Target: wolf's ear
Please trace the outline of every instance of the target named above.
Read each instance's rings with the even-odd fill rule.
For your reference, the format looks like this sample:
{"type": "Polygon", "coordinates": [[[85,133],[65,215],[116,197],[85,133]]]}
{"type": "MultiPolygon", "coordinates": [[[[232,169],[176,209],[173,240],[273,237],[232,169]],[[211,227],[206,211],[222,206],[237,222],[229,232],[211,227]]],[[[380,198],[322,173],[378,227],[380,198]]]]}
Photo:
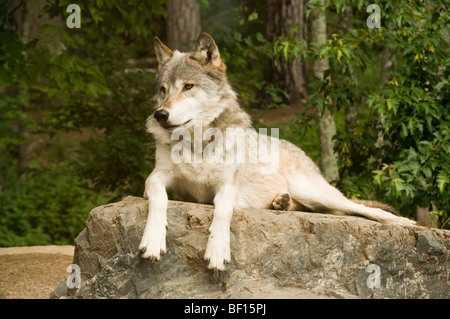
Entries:
{"type": "Polygon", "coordinates": [[[198,38],[196,46],[194,51],[191,56],[196,61],[203,65],[207,65],[211,63],[211,65],[224,71],[226,69],[225,65],[220,57],[219,50],[213,38],[209,34],[205,33],[201,33],[198,38]]]}
{"type": "Polygon", "coordinates": [[[154,37],[154,48],[158,62],[158,66],[159,68],[169,60],[172,58],[173,54],[172,50],[170,50],[158,37],[154,37]]]}

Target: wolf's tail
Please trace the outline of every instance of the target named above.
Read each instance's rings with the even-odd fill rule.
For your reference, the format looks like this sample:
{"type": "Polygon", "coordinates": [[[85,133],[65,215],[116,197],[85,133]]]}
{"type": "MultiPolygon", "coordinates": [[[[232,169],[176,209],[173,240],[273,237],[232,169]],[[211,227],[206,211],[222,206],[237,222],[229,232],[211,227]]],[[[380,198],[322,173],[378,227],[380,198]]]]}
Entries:
{"type": "Polygon", "coordinates": [[[377,201],[369,200],[351,199],[351,201],[355,203],[365,205],[363,206],[374,208],[378,208],[393,214],[397,216],[401,216],[399,212],[396,209],[389,205],[385,203],[377,201]]]}

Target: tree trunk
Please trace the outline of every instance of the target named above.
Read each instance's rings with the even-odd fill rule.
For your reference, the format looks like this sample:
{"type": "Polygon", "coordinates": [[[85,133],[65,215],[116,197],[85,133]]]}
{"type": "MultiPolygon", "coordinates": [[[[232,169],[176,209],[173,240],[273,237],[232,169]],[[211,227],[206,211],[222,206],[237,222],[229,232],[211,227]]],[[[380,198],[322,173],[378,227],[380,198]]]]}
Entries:
{"type": "MultiPolygon", "coordinates": [[[[51,19],[46,16],[40,16],[42,10],[46,4],[46,0],[24,1],[16,0],[12,2],[11,8],[16,9],[13,14],[13,18],[17,26],[17,31],[23,43],[26,43],[33,39],[40,39],[41,43],[48,45],[50,50],[52,49],[50,42],[52,38],[46,39],[42,39],[40,28],[46,23],[62,27],[63,23],[61,19],[55,18],[51,19]]],[[[18,166],[17,174],[23,181],[26,177],[25,173],[28,165],[30,144],[29,141],[29,125],[31,114],[29,110],[29,105],[20,105],[19,110],[23,115],[18,118],[18,121],[16,134],[17,138],[23,142],[18,148],[17,162],[18,166]]],[[[26,94],[28,90],[27,86],[26,87],[14,88],[16,95],[26,94]]],[[[63,35],[56,35],[52,37],[58,37],[59,42],[63,42],[63,35]]],[[[26,52],[22,53],[26,56],[26,52]]]]}
{"type": "Polygon", "coordinates": [[[393,62],[392,57],[393,59],[393,54],[391,50],[386,46],[384,48],[383,46],[382,57],[381,73],[380,80],[380,86],[382,87],[389,81],[389,77],[390,75],[391,74],[387,73],[393,69],[393,62]]]}
{"type": "MultiPolygon", "coordinates": [[[[25,115],[27,111],[25,105],[21,105],[17,108],[22,115],[18,119],[16,135],[18,140],[22,141],[22,144],[18,146],[17,154],[17,175],[20,179],[25,180],[27,175],[25,173],[28,162],[29,148],[29,138],[28,119],[25,115]]],[[[33,6],[26,2],[22,3],[19,1],[13,1],[12,7],[17,9],[14,13],[14,19],[18,26],[17,30],[20,37],[24,43],[30,40],[30,26],[34,20],[33,17],[33,6]]],[[[27,88],[19,88],[18,90],[14,89],[17,95],[24,94],[27,92],[27,88]]]]}
{"type": "Polygon", "coordinates": [[[416,206],[417,221],[421,226],[439,228],[440,224],[438,220],[432,220],[431,217],[430,212],[428,207],[424,207],[416,206]]]}
{"type": "MultiPolygon", "coordinates": [[[[336,128],[333,116],[327,108],[319,122],[319,126],[321,149],[321,161],[323,176],[329,181],[335,181],[339,179],[337,160],[333,149],[334,143],[332,139],[336,132],[336,128]]],[[[312,23],[312,41],[321,44],[325,44],[327,40],[327,26],[325,13],[319,14],[321,13],[314,12],[314,17],[312,23]]],[[[313,70],[315,77],[323,80],[324,73],[329,67],[329,63],[327,57],[314,63],[313,70]]],[[[322,7],[325,8],[325,2],[322,0],[322,7]]]]}
{"type": "MultiPolygon", "coordinates": [[[[295,34],[295,39],[302,40],[306,38],[306,25],[304,18],[306,7],[306,0],[268,0],[268,11],[266,33],[267,39],[271,42],[275,42],[278,36],[284,35],[290,37],[291,29],[295,26],[302,28],[295,34]]],[[[280,83],[280,85],[288,94],[291,102],[296,102],[303,98],[306,99],[308,95],[307,88],[307,73],[306,64],[297,59],[290,65],[282,58],[278,58],[275,66],[274,60],[268,60],[266,64],[265,73],[265,80],[272,83],[280,83]]]]}
{"type": "Polygon", "coordinates": [[[334,142],[332,139],[335,134],[336,136],[336,128],[334,118],[328,108],[320,120],[319,125],[320,138],[321,150],[321,161],[322,171],[324,176],[329,182],[338,180],[339,176],[337,162],[337,158],[334,152],[334,142]]]}
{"type": "MultiPolygon", "coordinates": [[[[384,46],[382,51],[381,66],[380,87],[383,87],[389,80],[389,76],[390,76],[388,72],[392,70],[394,66],[393,59],[393,54],[391,50],[386,46],[384,46]]],[[[380,116],[380,126],[378,134],[378,138],[376,144],[377,147],[380,148],[385,145],[384,136],[384,130],[386,119],[386,115],[380,116]]],[[[394,27],[392,21],[387,27],[391,29],[394,27]]]]}
{"type": "Polygon", "coordinates": [[[167,25],[168,47],[173,50],[175,49],[183,51],[188,51],[193,46],[193,42],[197,39],[201,31],[200,7],[196,0],[168,0],[167,4],[168,18],[167,25]]]}
{"type": "MultiPolygon", "coordinates": [[[[347,133],[350,133],[350,128],[356,121],[358,115],[358,111],[356,106],[353,104],[346,107],[345,112],[345,117],[346,129],[347,133]]],[[[342,15],[342,25],[345,31],[349,32],[348,31],[353,28],[353,8],[350,6],[348,6],[342,15]]],[[[350,75],[355,87],[357,86],[357,79],[356,72],[351,65],[349,68],[350,75]]]]}

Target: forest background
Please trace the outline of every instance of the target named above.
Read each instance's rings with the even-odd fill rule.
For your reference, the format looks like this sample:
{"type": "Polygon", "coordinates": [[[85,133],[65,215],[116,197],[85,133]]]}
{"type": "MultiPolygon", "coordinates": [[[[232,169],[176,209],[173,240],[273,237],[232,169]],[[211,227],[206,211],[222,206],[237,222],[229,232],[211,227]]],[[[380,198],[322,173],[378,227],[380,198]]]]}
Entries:
{"type": "Polygon", "coordinates": [[[449,228],[450,204],[450,107],[449,2],[445,0],[432,1],[292,0],[185,0],[119,1],[9,0],[0,2],[0,246],[70,244],[83,227],[89,211],[96,206],[119,200],[128,195],[142,196],[146,178],[154,166],[154,143],[145,129],[145,120],[152,113],[156,62],[152,46],[153,37],[157,35],[172,49],[189,50],[200,32],[208,32],[216,40],[227,67],[230,82],[239,95],[241,106],[252,114],[255,127],[278,127],[282,137],[301,147],[321,168],[326,178],[350,198],[377,199],[391,204],[404,215],[426,226],[449,228]],[[80,6],[80,28],[68,28],[74,20],[67,8],[72,2],[80,6]]]}

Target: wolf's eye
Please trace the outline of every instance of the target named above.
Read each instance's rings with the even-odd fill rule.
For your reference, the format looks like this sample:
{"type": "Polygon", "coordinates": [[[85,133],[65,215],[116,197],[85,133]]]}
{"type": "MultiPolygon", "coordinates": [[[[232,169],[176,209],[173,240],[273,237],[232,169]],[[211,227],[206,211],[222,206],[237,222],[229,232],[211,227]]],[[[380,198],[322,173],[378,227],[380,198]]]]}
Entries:
{"type": "Polygon", "coordinates": [[[183,90],[187,91],[188,90],[193,89],[191,88],[195,85],[191,84],[185,84],[183,90]]]}
{"type": "Polygon", "coordinates": [[[166,92],[165,87],[161,87],[160,90],[161,94],[164,95],[165,95],[166,92]]]}

